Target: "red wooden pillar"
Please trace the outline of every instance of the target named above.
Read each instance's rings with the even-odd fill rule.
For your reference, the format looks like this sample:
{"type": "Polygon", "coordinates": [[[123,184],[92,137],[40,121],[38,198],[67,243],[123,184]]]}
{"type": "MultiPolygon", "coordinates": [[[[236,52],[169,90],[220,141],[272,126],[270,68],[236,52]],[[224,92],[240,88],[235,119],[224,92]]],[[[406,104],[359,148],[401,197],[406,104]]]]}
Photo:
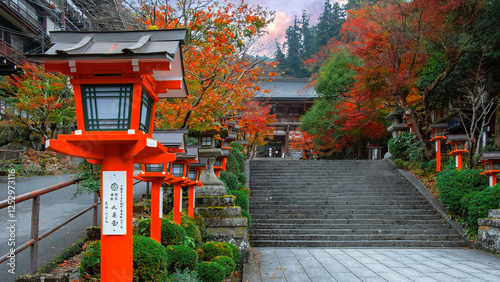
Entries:
{"type": "MultiPolygon", "coordinates": [[[[125,215],[126,235],[104,235],[101,230],[101,281],[115,281],[119,282],[124,281],[132,281],[133,277],[133,239],[132,235],[133,191],[133,160],[129,158],[125,160],[121,158],[120,146],[114,145],[106,145],[106,155],[101,164],[102,177],[107,172],[115,171],[119,172],[126,171],[126,187],[124,187],[126,192],[126,206],[125,215]]],[[[104,199],[103,194],[104,187],[101,182],[101,199],[104,199]]],[[[104,215],[105,202],[101,206],[101,214],[104,215]]]]}
{"type": "Polygon", "coordinates": [[[161,220],[163,213],[161,209],[161,199],[162,201],[161,192],[162,179],[160,178],[152,181],[151,184],[151,224],[150,237],[160,243],[161,243],[161,220]]]}
{"type": "Polygon", "coordinates": [[[192,218],[194,218],[195,199],[195,187],[196,186],[193,185],[189,186],[189,193],[188,197],[189,201],[188,206],[188,216],[192,218]]]}
{"type": "Polygon", "coordinates": [[[174,202],[173,217],[173,221],[176,223],[181,224],[181,220],[182,202],[182,185],[180,184],[174,184],[174,202]]]}
{"type": "Polygon", "coordinates": [[[441,167],[441,141],[440,139],[435,141],[436,143],[436,171],[439,172],[442,170],[441,167]]]}

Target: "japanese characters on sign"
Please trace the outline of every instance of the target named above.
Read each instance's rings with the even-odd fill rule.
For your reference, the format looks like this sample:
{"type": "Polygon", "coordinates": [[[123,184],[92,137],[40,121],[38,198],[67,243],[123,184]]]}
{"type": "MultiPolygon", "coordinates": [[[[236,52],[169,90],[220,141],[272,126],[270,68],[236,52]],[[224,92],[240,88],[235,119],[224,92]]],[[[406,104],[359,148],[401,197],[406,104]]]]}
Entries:
{"type": "Polygon", "coordinates": [[[103,228],[102,235],[125,235],[127,223],[126,222],[126,171],[102,171],[102,195],[103,211],[102,228],[103,228]]]}

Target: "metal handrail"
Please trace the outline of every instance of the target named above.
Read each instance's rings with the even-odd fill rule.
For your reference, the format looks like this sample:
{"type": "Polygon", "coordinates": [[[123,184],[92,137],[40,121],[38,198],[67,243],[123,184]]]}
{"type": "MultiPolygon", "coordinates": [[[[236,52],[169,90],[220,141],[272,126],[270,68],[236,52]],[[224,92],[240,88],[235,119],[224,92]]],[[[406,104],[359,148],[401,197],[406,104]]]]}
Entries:
{"type": "MultiPolygon", "coordinates": [[[[37,267],[38,242],[59,229],[92,209],[93,209],[93,225],[98,226],[98,207],[100,204],[98,193],[94,193],[94,202],[92,205],[77,213],[50,230],[40,235],[38,234],[39,230],[39,220],[40,196],[69,186],[77,183],[79,180],[75,179],[71,180],[52,185],[38,190],[26,193],[16,197],[14,203],[16,204],[33,198],[31,224],[31,239],[17,248],[14,252],[15,255],[29,247],[30,247],[30,273],[32,274],[36,273],[37,267]]],[[[0,202],[0,210],[7,207],[13,203],[7,199],[0,202]]],[[[8,252],[0,258],[0,264],[8,260],[8,256],[12,253],[8,252]]],[[[135,185],[143,181],[138,180],[132,184],[135,185]]]]}

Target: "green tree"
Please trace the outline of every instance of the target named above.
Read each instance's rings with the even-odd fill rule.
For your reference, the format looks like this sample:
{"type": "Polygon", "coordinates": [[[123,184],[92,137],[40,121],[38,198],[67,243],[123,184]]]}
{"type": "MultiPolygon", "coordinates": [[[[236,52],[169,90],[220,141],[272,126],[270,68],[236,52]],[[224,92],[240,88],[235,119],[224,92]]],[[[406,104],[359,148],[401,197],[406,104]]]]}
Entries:
{"type": "Polygon", "coordinates": [[[19,74],[15,74],[10,77],[5,77],[0,83],[0,93],[4,100],[12,106],[7,112],[9,117],[16,125],[27,129],[31,134],[30,139],[32,147],[38,150],[42,148],[41,141],[55,138],[60,130],[72,127],[76,120],[75,109],[72,91],[69,85],[67,77],[60,74],[54,74],[45,71],[43,66],[38,66],[29,64],[25,64],[19,74]]]}

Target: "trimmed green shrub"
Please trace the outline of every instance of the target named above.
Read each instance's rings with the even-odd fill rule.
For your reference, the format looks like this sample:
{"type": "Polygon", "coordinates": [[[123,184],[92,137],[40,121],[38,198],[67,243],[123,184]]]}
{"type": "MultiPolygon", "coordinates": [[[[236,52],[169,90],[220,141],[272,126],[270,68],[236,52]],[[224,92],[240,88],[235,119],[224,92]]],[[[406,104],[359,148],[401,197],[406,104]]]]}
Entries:
{"type": "Polygon", "coordinates": [[[234,273],[236,265],[233,259],[229,257],[225,256],[218,256],[214,258],[211,261],[219,264],[223,266],[225,270],[225,277],[227,278],[231,277],[234,273]]]}
{"type": "Polygon", "coordinates": [[[198,278],[203,282],[220,282],[224,281],[225,277],[225,270],[223,266],[217,263],[208,261],[209,262],[200,262],[197,266],[195,270],[195,271],[198,275],[198,278]]]}
{"type": "Polygon", "coordinates": [[[246,181],[246,179],[247,179],[245,174],[241,173],[239,173],[238,175],[237,173],[238,180],[240,184],[245,185],[246,181]]]}
{"type": "Polygon", "coordinates": [[[229,191],[229,194],[232,195],[236,196],[235,203],[236,206],[239,206],[243,209],[241,210],[249,211],[249,199],[247,195],[244,191],[239,191],[239,190],[237,191],[229,191]]]}
{"type": "Polygon", "coordinates": [[[176,270],[182,271],[186,269],[194,270],[198,262],[198,253],[193,249],[189,247],[182,245],[174,245],[170,246],[165,247],[167,255],[167,268],[169,273],[173,272],[176,270]]]}
{"type": "Polygon", "coordinates": [[[234,174],[228,171],[221,171],[220,174],[219,178],[225,185],[227,190],[238,190],[239,186],[239,184],[238,177],[234,174]]]}
{"type": "MultiPolygon", "coordinates": [[[[202,239],[202,233],[199,226],[198,227],[198,223],[196,220],[196,212],[195,214],[195,218],[191,218],[186,214],[182,213],[181,216],[181,226],[186,232],[186,236],[191,238],[195,244],[194,248],[201,248],[202,244],[203,244],[202,239]]],[[[164,217],[173,220],[173,211],[164,217]]],[[[204,228],[204,221],[202,220],[203,222],[202,224],[204,228]]],[[[198,214],[199,218],[200,217],[202,216],[198,214]]]]}
{"type": "Polygon", "coordinates": [[[237,267],[239,267],[241,258],[241,253],[236,245],[229,243],[227,243],[228,247],[230,247],[233,253],[233,260],[235,263],[237,267]]]}
{"type": "Polygon", "coordinates": [[[239,165],[237,154],[236,156],[235,152],[231,152],[228,157],[226,165],[226,171],[232,173],[236,175],[242,172],[240,169],[240,163],[239,165]]]}
{"type": "Polygon", "coordinates": [[[251,192],[249,188],[245,187],[241,189],[240,190],[245,192],[247,195],[250,200],[250,198],[251,192]]]}
{"type": "MultiPolygon", "coordinates": [[[[167,218],[161,218],[161,244],[165,246],[172,245],[177,245],[182,244],[186,236],[186,232],[183,227],[178,224],[167,218]]],[[[146,218],[141,220],[138,223],[135,234],[140,235],[147,237],[150,237],[150,218],[146,218]]]]}
{"type": "Polygon", "coordinates": [[[245,210],[241,210],[241,212],[242,216],[247,218],[248,222],[247,228],[249,229],[251,225],[251,217],[250,213],[245,210]]]}
{"type": "Polygon", "coordinates": [[[439,192],[439,197],[443,204],[445,204],[451,214],[462,217],[466,215],[467,211],[467,208],[462,199],[468,194],[474,191],[479,191],[484,189],[487,184],[487,177],[481,175],[481,170],[475,169],[462,169],[460,170],[453,169],[449,170],[445,170],[438,174],[436,178],[436,187],[439,192]]]}
{"type": "MultiPolygon", "coordinates": [[[[500,197],[500,185],[495,185],[495,186],[487,188],[481,191],[473,191],[467,195],[462,199],[466,203],[467,209],[467,215],[465,219],[465,223],[468,228],[473,231],[477,230],[478,226],[478,218],[487,218],[489,209],[496,209],[499,207],[500,197]]],[[[472,234],[476,234],[475,232],[472,234]]]]}
{"type": "Polygon", "coordinates": [[[133,281],[142,281],[146,282],[151,281],[162,281],[165,277],[167,273],[167,254],[165,248],[158,242],[150,238],[142,236],[133,236],[133,262],[134,270],[133,281]]]}
{"type": "Polygon", "coordinates": [[[165,278],[165,282],[199,282],[198,274],[196,272],[186,269],[182,271],[178,270],[172,273],[169,273],[166,279],[165,278]]]}
{"type": "Polygon", "coordinates": [[[209,261],[213,259],[214,257],[219,256],[227,256],[233,258],[233,254],[231,248],[226,244],[228,243],[218,242],[213,241],[211,242],[207,242],[203,245],[202,250],[202,260],[205,261],[209,261]]]}
{"type": "Polygon", "coordinates": [[[396,168],[403,168],[404,162],[403,160],[398,158],[399,159],[395,159],[394,162],[394,164],[396,168]]]}
{"type": "MultiPolygon", "coordinates": [[[[133,236],[133,281],[161,281],[166,277],[167,255],[165,248],[161,244],[150,238],[136,235],[137,236],[133,236]]],[[[80,267],[80,273],[82,281],[98,281],[100,276],[100,266],[101,262],[100,257],[101,250],[100,241],[96,241],[88,245],[86,251],[84,252],[80,267]]]]}
{"type": "Polygon", "coordinates": [[[101,248],[100,241],[95,241],[89,244],[88,244],[82,257],[79,270],[82,281],[95,281],[99,279],[100,275],[100,266],[101,262],[100,257],[100,250],[101,248]]]}

